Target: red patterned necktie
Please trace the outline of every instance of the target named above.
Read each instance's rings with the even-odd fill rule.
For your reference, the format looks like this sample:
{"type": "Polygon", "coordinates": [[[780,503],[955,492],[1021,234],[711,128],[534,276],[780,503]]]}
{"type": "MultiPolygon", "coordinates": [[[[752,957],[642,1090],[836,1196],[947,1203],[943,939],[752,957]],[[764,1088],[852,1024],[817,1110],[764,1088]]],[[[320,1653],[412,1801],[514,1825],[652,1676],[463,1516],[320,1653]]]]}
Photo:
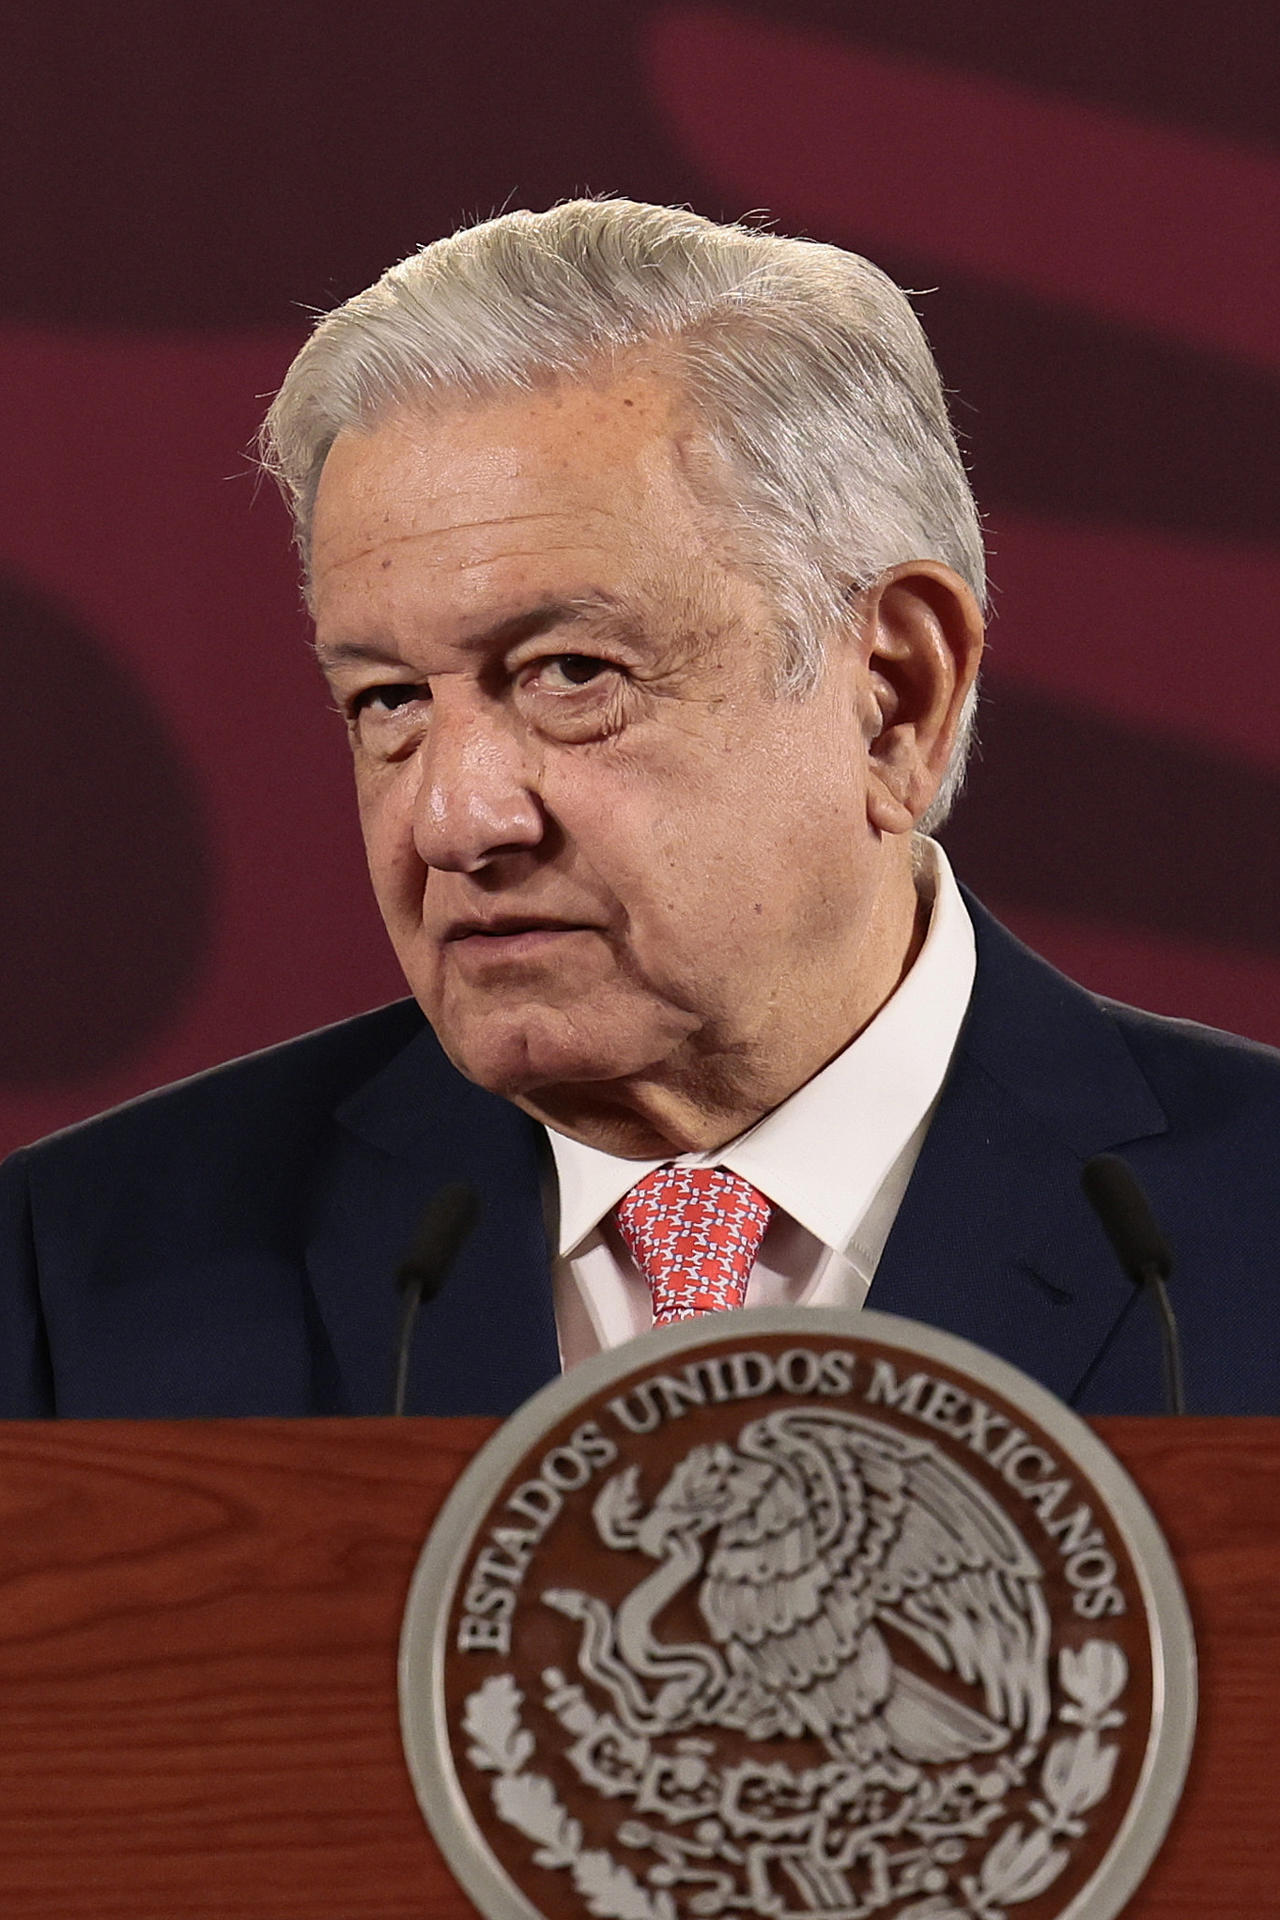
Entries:
{"type": "Polygon", "coordinates": [[[743,1305],[747,1284],[771,1212],[770,1202],[744,1178],[723,1168],[693,1168],[668,1165],[655,1170],[635,1185],[617,1206],[616,1216],[621,1234],[651,1289],[655,1326],[743,1305]]]}

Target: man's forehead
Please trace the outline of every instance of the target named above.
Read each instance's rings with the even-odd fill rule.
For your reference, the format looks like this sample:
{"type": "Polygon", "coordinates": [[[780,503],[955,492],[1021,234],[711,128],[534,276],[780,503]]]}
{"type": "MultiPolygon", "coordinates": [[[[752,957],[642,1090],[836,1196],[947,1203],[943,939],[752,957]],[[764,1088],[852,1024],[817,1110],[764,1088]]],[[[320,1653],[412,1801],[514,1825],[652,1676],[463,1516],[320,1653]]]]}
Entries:
{"type": "Polygon", "coordinates": [[[549,511],[599,499],[602,483],[607,494],[680,467],[679,446],[690,430],[682,400],[670,383],[652,375],[635,375],[606,384],[573,384],[427,412],[406,406],[384,415],[368,428],[339,433],[322,468],[316,507],[316,546],[334,536],[334,523],[367,522],[370,526],[475,524],[510,513],[549,511]]]}
{"type": "Polygon", "coordinates": [[[587,583],[632,590],[649,600],[657,582],[704,569],[711,554],[706,513],[689,488],[681,447],[672,439],[670,396],[652,387],[648,414],[640,414],[646,391],[629,381],[603,393],[577,388],[428,417],[403,412],[336,440],[321,478],[311,553],[311,602],[318,621],[324,626],[364,624],[373,610],[390,625],[415,624],[429,597],[435,623],[453,629],[508,596],[523,605],[566,595],[587,583]]]}

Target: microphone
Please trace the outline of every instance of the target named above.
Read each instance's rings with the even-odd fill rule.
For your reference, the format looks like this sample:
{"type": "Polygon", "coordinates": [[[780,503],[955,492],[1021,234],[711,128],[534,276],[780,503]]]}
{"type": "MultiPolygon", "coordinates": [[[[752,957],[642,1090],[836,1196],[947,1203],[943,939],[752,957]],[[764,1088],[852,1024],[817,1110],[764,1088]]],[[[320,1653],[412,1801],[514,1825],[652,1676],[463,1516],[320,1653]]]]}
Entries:
{"type": "Polygon", "coordinates": [[[1165,1284],[1172,1270],[1172,1251],[1155,1221],[1148,1199],[1128,1163],[1117,1155],[1103,1154],[1091,1158],[1082,1169],[1082,1188],[1097,1216],[1118,1259],[1134,1284],[1151,1295],[1161,1322],[1163,1375],[1167,1411],[1179,1415],[1185,1413],[1181,1349],[1177,1327],[1165,1284]]]}
{"type": "Polygon", "coordinates": [[[475,1188],[465,1183],[452,1183],[440,1189],[430,1201],[420,1221],[413,1240],[395,1275],[402,1302],[396,1345],[390,1411],[392,1415],[403,1415],[414,1329],[421,1304],[437,1295],[453,1262],[474,1227],[481,1207],[475,1188]]]}

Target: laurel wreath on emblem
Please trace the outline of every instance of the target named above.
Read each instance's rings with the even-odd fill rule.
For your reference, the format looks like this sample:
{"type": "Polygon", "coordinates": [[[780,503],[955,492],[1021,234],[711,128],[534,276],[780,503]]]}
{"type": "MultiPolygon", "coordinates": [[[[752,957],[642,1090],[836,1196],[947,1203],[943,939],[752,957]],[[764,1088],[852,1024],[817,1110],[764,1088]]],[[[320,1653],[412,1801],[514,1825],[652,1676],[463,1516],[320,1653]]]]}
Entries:
{"type": "MultiPolygon", "coordinates": [[[[964,1904],[957,1905],[950,1892],[933,1892],[900,1912],[900,1920],[1000,1920],[1004,1907],[1028,1901],[1049,1888],[1067,1863],[1067,1850],[1053,1843],[1060,1836],[1078,1837],[1086,1830],[1081,1817],[1104,1798],[1110,1786],[1118,1748],[1101,1744],[1098,1730],[1124,1721],[1111,1707],[1128,1677],[1125,1655],[1113,1643],[1092,1639],[1077,1652],[1064,1648],[1059,1657],[1060,1679],[1069,1697],[1058,1718],[1081,1726],[1080,1734],[1061,1737],[1051,1745],[1041,1772],[1041,1797],[1030,1808],[1036,1824],[1028,1835],[1020,1822],[1012,1822],[986,1854],[978,1877],[963,1876],[957,1890],[964,1904]]],[[[582,1825],[564,1809],[547,1777],[524,1770],[536,1751],[534,1738],[520,1723],[523,1696],[512,1675],[492,1675],[466,1702],[464,1727],[472,1742],[467,1757],[478,1769],[495,1774],[491,1800],[500,1818],[537,1844],[533,1859],[541,1867],[568,1870],[590,1913],[604,1920],[678,1920],[673,1898],[669,1891],[642,1886],[633,1872],[602,1849],[584,1849],[582,1825]]],[[[726,1905],[710,1888],[689,1903],[693,1912],[715,1915],[726,1905]]],[[[948,1856],[945,1844],[933,1848],[935,1880],[948,1856]]],[[[646,1834],[624,1824],[619,1837],[642,1844],[646,1834]]],[[[902,1897],[908,1890],[898,1883],[878,1905],[902,1897]]],[[[548,1675],[554,1700],[563,1676],[548,1675]]],[[[927,1883],[931,1869],[915,1877],[927,1883]]],[[[651,1883],[663,1871],[650,1870],[651,1883]]]]}
{"type": "Polygon", "coordinates": [[[1087,1813],[1109,1793],[1120,1748],[1101,1736],[1125,1721],[1116,1705],[1129,1676],[1124,1651],[1101,1637],[1058,1653],[1058,1730],[1050,1739],[1049,1626],[1036,1562],[995,1501],[935,1447],[849,1413],[785,1411],[748,1424],[735,1444],[694,1447],[644,1513],[633,1466],[604,1485],[592,1510],[601,1541],[657,1562],[613,1611],[593,1594],[549,1588],[541,1600],[580,1626],[579,1680],[548,1668],[542,1704],[572,1738],[565,1755],[580,1781],[600,1797],[631,1803],[615,1835],[637,1857],[637,1870],[590,1846],[546,1775],[528,1770],[537,1744],[519,1716],[525,1698],[511,1674],[492,1675],[466,1700],[470,1763],[490,1775],[496,1815],[535,1843],[538,1866],[568,1871],[589,1912],[603,1920],[677,1920],[676,1888],[688,1913],[836,1914],[850,1920],[895,1906],[898,1920],[994,1920],[1046,1890],[1064,1870],[1087,1813]],[[888,1621],[976,1691],[982,1705],[968,1705],[892,1659],[881,1626],[888,1621]],[[675,1647],[652,1632],[657,1613],[694,1579],[711,1642],[675,1647]],[[757,1743],[797,1734],[817,1738],[826,1760],[798,1774],[757,1743]],[[712,1730],[743,1732],[752,1744],[736,1765],[718,1765],[712,1730]],[[1008,1793],[1026,1785],[1038,1759],[1037,1791],[1023,1818],[1008,1818],[1008,1793]],[[989,1842],[975,1872],[961,1872],[976,1839],[989,1842]]]}

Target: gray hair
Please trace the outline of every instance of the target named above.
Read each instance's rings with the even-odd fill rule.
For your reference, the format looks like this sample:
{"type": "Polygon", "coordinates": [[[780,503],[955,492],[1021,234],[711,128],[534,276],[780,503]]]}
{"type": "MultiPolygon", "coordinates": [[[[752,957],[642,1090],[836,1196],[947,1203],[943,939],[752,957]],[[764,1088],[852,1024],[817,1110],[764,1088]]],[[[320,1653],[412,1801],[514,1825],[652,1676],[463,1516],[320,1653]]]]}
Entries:
{"type": "MultiPolygon", "coordinates": [[[[982,530],[927,340],[903,292],[871,262],[833,246],[709,220],[690,211],[609,198],[569,201],[542,213],[511,211],[426,245],[321,320],[291,366],[263,426],[260,455],[292,507],[304,572],[309,568],[311,522],[321,469],[339,432],[366,429],[395,406],[440,407],[590,376],[636,350],[663,350],[707,442],[725,463],[732,498],[716,502],[740,562],[760,577],[777,612],[783,645],[782,691],[803,694],[820,677],[824,639],[848,614],[849,597],[890,566],[918,557],[949,564],[985,603],[982,530]]],[[[946,777],[921,826],[939,826],[960,786],[974,713],[970,696],[946,777]]]]}

